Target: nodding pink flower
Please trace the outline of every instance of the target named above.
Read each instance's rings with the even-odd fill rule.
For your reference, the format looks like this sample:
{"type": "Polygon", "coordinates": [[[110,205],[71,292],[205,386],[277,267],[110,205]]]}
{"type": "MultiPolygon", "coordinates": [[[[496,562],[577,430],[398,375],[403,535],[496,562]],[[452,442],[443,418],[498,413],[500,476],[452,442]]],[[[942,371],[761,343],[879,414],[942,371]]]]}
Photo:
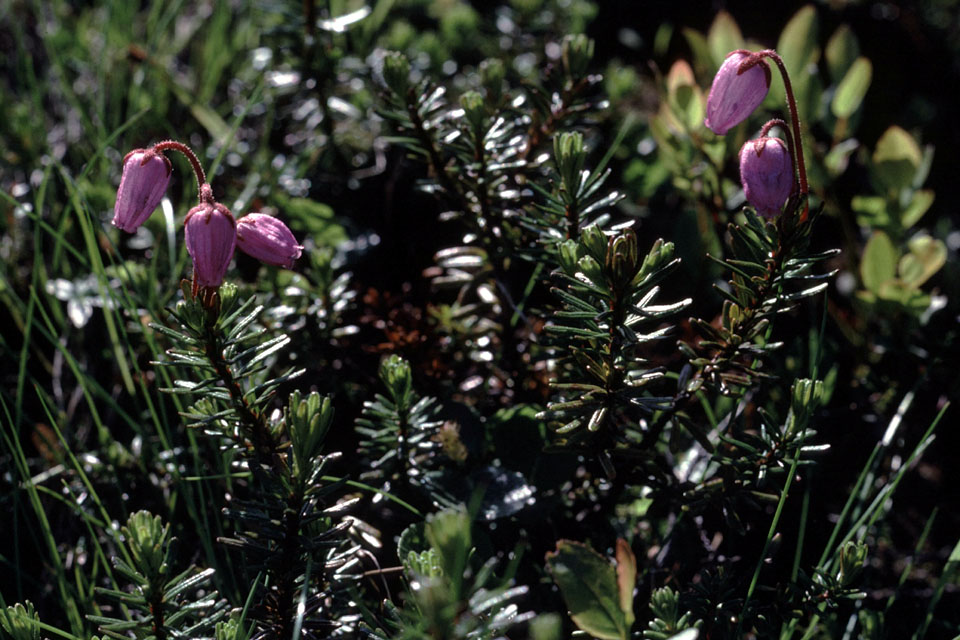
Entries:
{"type": "Polygon", "coordinates": [[[118,189],[114,215],[112,222],[115,226],[130,233],[134,233],[150,216],[162,199],[168,185],[172,167],[171,163],[163,154],[152,149],[137,149],[127,154],[124,159],[121,181],[118,189]]]}
{"type": "Polygon", "coordinates": [[[784,204],[791,194],[795,183],[792,157],[784,141],[775,137],[762,137],[755,140],[746,141],[739,154],[741,180],[747,199],[762,216],[769,217],[779,215],[784,204]]]}
{"type": "Polygon", "coordinates": [[[729,130],[746,119],[763,101],[769,90],[771,76],[769,66],[762,60],[738,76],[739,65],[748,57],[748,52],[736,51],[727,56],[714,78],[707,101],[707,116],[703,123],[716,134],[723,135],[729,130]]]}
{"type": "Polygon", "coordinates": [[[228,208],[214,201],[208,199],[189,211],[184,223],[187,250],[193,259],[195,286],[217,287],[221,284],[234,252],[236,232],[236,223],[228,208]]]}
{"type": "Polygon", "coordinates": [[[260,260],[265,263],[286,268],[291,268],[296,260],[300,257],[303,247],[299,245],[289,228],[281,221],[269,215],[258,213],[250,213],[237,220],[236,237],[237,247],[249,255],[260,260]]]}

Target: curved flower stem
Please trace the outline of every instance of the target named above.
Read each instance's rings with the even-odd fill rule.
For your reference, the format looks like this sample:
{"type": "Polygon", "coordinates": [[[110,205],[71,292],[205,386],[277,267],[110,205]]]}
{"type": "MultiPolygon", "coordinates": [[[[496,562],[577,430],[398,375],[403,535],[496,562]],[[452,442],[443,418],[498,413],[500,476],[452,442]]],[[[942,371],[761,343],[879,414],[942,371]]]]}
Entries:
{"type": "Polygon", "coordinates": [[[188,159],[191,164],[197,180],[198,194],[198,198],[203,201],[202,195],[203,191],[202,186],[206,184],[205,174],[197,156],[187,145],[174,140],[168,140],[157,143],[153,148],[156,152],[161,152],[168,149],[178,151],[188,159]]]}
{"type": "MultiPolygon", "coordinates": [[[[808,192],[808,185],[802,147],[802,140],[796,100],[788,73],[782,58],[772,48],[753,53],[745,60],[741,64],[738,70],[738,74],[742,74],[750,68],[759,63],[765,58],[770,58],[777,65],[783,79],[795,144],[795,154],[799,178],[800,196],[806,196],[808,192]]],[[[805,219],[810,206],[805,202],[803,218],[805,219]]]]}

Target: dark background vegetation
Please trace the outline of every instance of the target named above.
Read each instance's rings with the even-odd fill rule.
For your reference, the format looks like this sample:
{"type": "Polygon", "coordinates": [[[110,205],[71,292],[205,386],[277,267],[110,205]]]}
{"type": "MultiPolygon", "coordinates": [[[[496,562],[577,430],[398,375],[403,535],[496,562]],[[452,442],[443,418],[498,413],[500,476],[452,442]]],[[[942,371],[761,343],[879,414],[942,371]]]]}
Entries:
{"type": "MultiPolygon", "coordinates": [[[[927,185],[937,196],[922,225],[949,244],[948,264],[925,286],[947,296],[949,303],[925,325],[861,314],[850,296],[830,287],[825,363],[838,366],[837,387],[830,404],[817,418],[817,430],[832,449],[802,481],[811,485],[807,547],[814,562],[854,479],[908,390],[917,392],[900,442],[909,451],[946,401],[960,401],[958,222],[960,147],[960,2],[842,2],[816,3],[822,39],[841,23],[849,24],[875,68],[857,138],[869,149],[893,122],[937,148],[927,185]],[[853,344],[850,332],[867,338],[853,344]]],[[[304,85],[270,95],[265,110],[255,104],[237,137],[248,149],[235,163],[229,158],[213,182],[229,203],[257,172],[270,188],[283,188],[270,163],[279,153],[291,159],[292,174],[310,181],[304,196],[328,206],[349,237],[376,241],[342,254],[358,301],[345,320],[360,332],[310,353],[317,365],[296,385],[334,394],[338,426],[330,434],[331,449],[355,450],[357,437],[349,428],[376,385],[376,367],[383,354],[397,352],[413,362],[417,391],[449,400],[448,411],[469,431],[476,416],[465,405],[478,405],[480,414],[518,403],[544,404],[548,391],[542,385],[479,401],[456,388],[458,371],[446,369],[429,310],[433,294],[425,273],[438,249],[458,242],[463,229],[436,221],[443,207],[414,187],[427,170],[395,146],[383,145],[386,169],[356,177],[373,160],[367,142],[388,132],[343,128],[334,137],[351,149],[339,156],[332,145],[289,145],[289,135],[320,135],[291,115],[316,93],[304,85]],[[349,155],[359,149],[367,155],[360,163],[349,155]]],[[[96,2],[11,2],[0,7],[0,186],[11,197],[0,203],[4,231],[2,288],[23,301],[41,283],[33,279],[34,251],[50,251],[49,239],[34,245],[16,205],[35,197],[52,156],[75,176],[104,140],[92,139],[93,130],[109,133],[140,107],[115,108],[129,99],[123,86],[95,86],[97,60],[83,57],[105,9],[96,2]],[[80,114],[98,101],[107,104],[108,121],[92,128],[80,114]],[[28,196],[13,188],[29,184],[28,196]]],[[[227,13],[244,36],[222,44],[235,59],[220,60],[203,46],[208,25],[187,2],[177,20],[195,30],[192,43],[171,56],[150,47],[140,27],[126,37],[114,26],[103,31],[105,66],[119,70],[117,84],[146,73],[140,91],[154,93],[151,112],[116,141],[83,186],[92,209],[107,220],[124,150],[172,136],[204,149],[210,139],[187,100],[175,97],[165,74],[215,82],[200,93],[226,121],[247,105],[257,81],[245,66],[250,42],[273,50],[273,65],[301,71],[301,82],[321,70],[324,54],[303,49],[301,26],[237,1],[227,13]],[[223,64],[222,75],[209,69],[223,64]]],[[[890,616],[892,639],[915,629],[960,530],[960,440],[953,407],[938,430],[936,443],[898,489],[892,514],[870,542],[875,590],[868,590],[868,604],[887,600],[908,556],[917,563],[890,616]],[[914,557],[918,538],[933,509],[940,510],[927,541],[914,557]]],[[[596,41],[595,70],[603,73],[610,64],[633,67],[641,80],[630,104],[641,123],[656,109],[655,69],[665,73],[674,60],[690,55],[680,27],[706,31],[720,9],[731,12],[746,37],[771,47],[800,2],[672,2],[599,2],[586,31],[596,41]],[[656,34],[666,24],[676,28],[665,51],[655,49],[656,34]]],[[[6,454],[0,451],[0,590],[9,604],[27,596],[36,602],[46,623],[62,624],[42,557],[30,550],[35,530],[14,505],[17,480],[6,454]]],[[[508,549],[522,539],[535,566],[560,537],[580,540],[617,527],[599,505],[595,512],[564,520],[559,529],[536,508],[486,531],[494,548],[508,549]]],[[[0,380],[10,408],[24,367],[38,382],[51,383],[48,363],[23,352],[23,336],[11,308],[0,309],[3,332],[0,380]]],[[[71,349],[90,351],[82,360],[90,376],[102,378],[119,406],[129,409],[113,364],[101,348],[110,339],[97,316],[81,331],[63,330],[71,349]]],[[[644,212],[636,228],[645,248],[657,237],[672,238],[682,203],[665,187],[627,204],[644,212]]],[[[28,393],[18,409],[18,430],[41,469],[58,458],[44,448],[44,405],[28,393]]],[[[112,488],[101,487],[112,502],[158,508],[166,491],[131,470],[112,488]]],[[[78,453],[94,442],[88,417],[71,390],[72,376],[53,371],[78,453]]],[[[819,327],[820,307],[804,307],[777,327],[786,335],[801,336],[786,349],[799,349],[811,326],[819,327]]],[[[814,244],[820,248],[862,246],[863,238],[849,238],[837,217],[823,217],[814,244]]],[[[68,541],[82,534],[68,507],[50,504],[54,538],[68,541]]],[[[939,631],[957,630],[959,597],[952,584],[938,607],[939,631]]],[[[177,164],[170,194],[178,215],[192,197],[185,164],[177,164]]],[[[862,167],[853,166],[834,185],[843,194],[858,194],[869,179],[862,167]]],[[[385,506],[379,516],[385,541],[404,529],[408,515],[385,506]]],[[[766,533],[766,522],[726,548],[729,555],[749,554],[766,533]]],[[[614,104],[613,114],[599,122],[598,148],[614,139],[624,109],[614,104]]],[[[414,25],[433,26],[435,19],[421,2],[395,8],[414,25]]],[[[792,501],[782,528],[789,549],[800,514],[799,501],[792,501]]],[[[633,150],[624,147],[613,159],[614,186],[620,186],[633,150]]],[[[533,591],[529,609],[557,608],[548,587],[533,591]]],[[[239,279],[255,284],[258,265],[238,256],[239,279]]],[[[47,196],[54,222],[67,193],[52,185],[47,196]]],[[[489,39],[494,6],[474,2],[489,39]]],[[[469,48],[452,54],[471,66],[485,56],[469,48]]],[[[847,253],[835,266],[855,274],[858,257],[847,253]]],[[[705,293],[695,308],[705,318],[717,303],[705,293]]],[[[275,3],[281,15],[297,16],[301,3],[275,3]]],[[[109,427],[118,442],[131,442],[128,426],[109,427]]],[[[519,581],[534,584],[543,577],[535,571],[518,575],[519,581]]],[[[555,459],[561,470],[579,463],[562,454],[555,459]]],[[[682,277],[667,284],[688,296],[682,277]]],[[[208,164],[220,149],[211,147],[202,154],[208,164]]],[[[333,77],[328,88],[334,92],[346,78],[333,77]]],[[[337,471],[351,474],[350,455],[337,471]]],[[[51,343],[37,348],[55,359],[51,343]]],[[[149,1],[129,10],[151,11],[149,1]]],[[[182,547],[192,548],[187,528],[182,547]]],[[[587,461],[588,474],[601,473],[587,461]]]]}

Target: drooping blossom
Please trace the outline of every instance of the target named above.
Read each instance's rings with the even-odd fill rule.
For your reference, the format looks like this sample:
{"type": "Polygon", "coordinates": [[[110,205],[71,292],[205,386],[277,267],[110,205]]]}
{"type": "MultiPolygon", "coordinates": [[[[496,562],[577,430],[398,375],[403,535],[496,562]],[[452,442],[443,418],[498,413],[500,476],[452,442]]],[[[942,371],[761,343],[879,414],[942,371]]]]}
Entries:
{"type": "Polygon", "coordinates": [[[742,73],[738,74],[741,63],[747,58],[748,54],[742,51],[735,51],[727,56],[714,78],[707,101],[707,115],[704,124],[718,135],[724,135],[732,128],[742,122],[762,103],[768,92],[771,79],[769,66],[762,60],[742,73]]]}
{"type": "Polygon", "coordinates": [[[244,216],[237,221],[236,234],[236,243],[238,248],[249,255],[260,260],[265,263],[286,268],[292,267],[295,261],[300,257],[303,247],[299,245],[291,231],[283,222],[276,218],[262,213],[251,213],[244,216]]]}
{"type": "Polygon", "coordinates": [[[189,211],[184,223],[187,249],[193,260],[194,267],[195,285],[206,287],[220,287],[234,252],[236,240],[236,223],[228,208],[214,201],[209,201],[203,200],[200,204],[189,211]]]}
{"type": "Polygon", "coordinates": [[[769,218],[779,215],[784,204],[791,194],[795,183],[792,157],[784,141],[775,137],[762,137],[755,140],[746,141],[739,154],[741,180],[747,199],[759,214],[769,218]]]}
{"type": "Polygon", "coordinates": [[[160,203],[168,185],[172,168],[170,161],[162,153],[149,149],[137,149],[127,154],[124,160],[122,175],[118,191],[112,223],[119,228],[133,234],[145,222],[160,203]]]}

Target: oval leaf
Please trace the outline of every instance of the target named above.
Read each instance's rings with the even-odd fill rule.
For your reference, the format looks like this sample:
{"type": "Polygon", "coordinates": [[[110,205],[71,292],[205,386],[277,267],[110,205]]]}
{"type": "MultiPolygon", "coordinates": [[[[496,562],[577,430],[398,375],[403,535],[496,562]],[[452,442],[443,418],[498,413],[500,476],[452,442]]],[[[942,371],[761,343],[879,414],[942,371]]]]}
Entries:
{"type": "Polygon", "coordinates": [[[688,27],[681,30],[692,53],[693,63],[695,69],[698,75],[713,75],[721,64],[719,63],[714,64],[712,58],[706,36],[695,30],[688,27]]]}
{"type": "Polygon", "coordinates": [[[873,292],[878,292],[884,283],[894,278],[897,265],[897,251],[889,237],[883,231],[876,231],[867,243],[860,266],[861,278],[866,289],[873,292]]]}
{"type": "Polygon", "coordinates": [[[878,141],[872,159],[873,167],[878,179],[890,188],[898,190],[911,185],[922,161],[922,152],[918,144],[910,134],[900,127],[891,125],[884,133],[878,141]]]}
{"type": "Polygon", "coordinates": [[[547,565],[560,590],[573,620],[580,629],[597,638],[604,640],[626,640],[629,636],[629,627],[619,604],[620,599],[616,571],[608,560],[583,544],[562,539],[557,545],[556,551],[547,554],[547,565]]]}
{"type": "MultiPolygon", "coordinates": [[[[805,105],[806,92],[809,84],[811,65],[819,59],[818,36],[818,22],[815,6],[807,4],[795,13],[781,33],[776,50],[782,58],[790,76],[799,106],[805,105]]],[[[779,73],[772,68],[772,80],[770,90],[765,104],[774,105],[778,108],[784,103],[785,95],[783,83],[779,73]]]]}
{"type": "Polygon", "coordinates": [[[860,106],[871,82],[872,76],[872,65],[869,59],[860,56],[852,65],[837,88],[831,104],[831,110],[836,117],[846,119],[850,118],[860,106]]]}
{"type": "Polygon", "coordinates": [[[908,229],[918,222],[934,202],[934,192],[930,190],[919,190],[914,193],[909,205],[900,213],[900,224],[903,229],[908,229]]]}
{"type": "Polygon", "coordinates": [[[707,40],[714,64],[719,67],[730,52],[735,50],[744,48],[744,40],[740,29],[731,14],[726,11],[719,11],[716,16],[708,31],[707,40]]]}
{"type": "Polygon", "coordinates": [[[910,251],[901,258],[899,265],[900,278],[910,287],[919,287],[938,271],[942,268],[946,261],[947,255],[947,249],[944,243],[927,235],[918,235],[909,241],[908,246],[910,251]]]}
{"type": "Polygon", "coordinates": [[[835,31],[828,42],[824,52],[831,80],[835,83],[840,81],[846,74],[850,67],[860,54],[860,48],[856,37],[848,25],[842,24],[835,31]]]}

